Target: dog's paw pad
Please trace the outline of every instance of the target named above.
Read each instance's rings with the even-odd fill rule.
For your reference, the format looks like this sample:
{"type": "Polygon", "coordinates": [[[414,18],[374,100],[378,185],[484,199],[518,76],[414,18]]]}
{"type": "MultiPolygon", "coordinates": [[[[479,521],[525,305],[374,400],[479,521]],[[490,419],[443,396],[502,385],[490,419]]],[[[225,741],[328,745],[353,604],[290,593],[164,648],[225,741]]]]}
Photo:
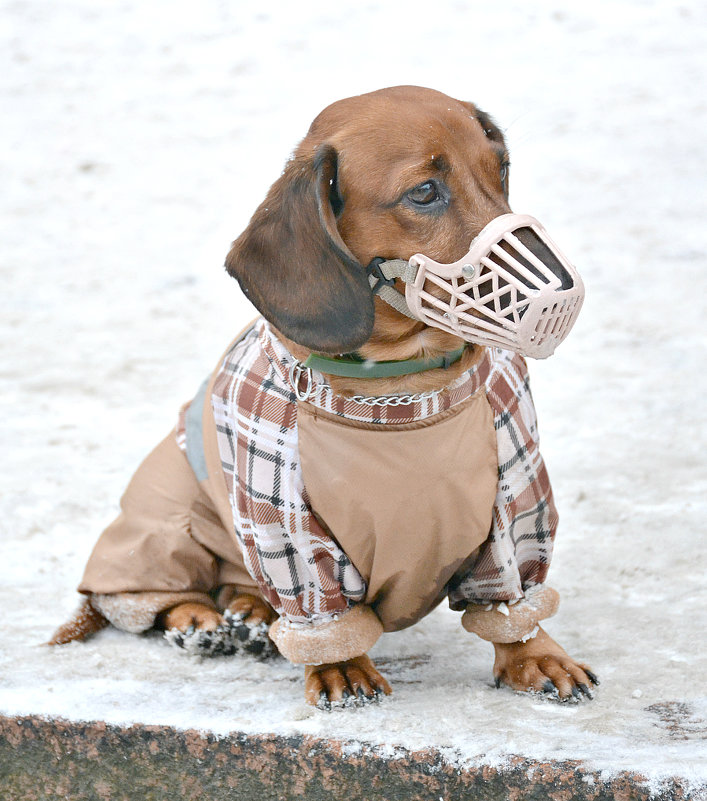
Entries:
{"type": "Polygon", "coordinates": [[[224,616],[233,648],[238,651],[263,659],[269,658],[278,652],[268,635],[269,626],[265,621],[250,625],[244,621],[242,614],[225,611],[224,616]]]}
{"type": "Polygon", "coordinates": [[[227,655],[235,653],[227,627],[221,626],[214,630],[200,630],[191,625],[185,632],[175,628],[164,631],[165,639],[172,645],[185,651],[190,654],[200,656],[210,656],[227,655]]]}
{"type": "Polygon", "coordinates": [[[231,630],[233,635],[236,639],[242,643],[247,642],[250,638],[251,631],[249,627],[243,623],[240,622],[233,626],[231,630]]]}
{"type": "Polygon", "coordinates": [[[278,652],[268,635],[268,624],[263,622],[252,625],[243,622],[242,616],[225,612],[225,623],[214,630],[201,630],[191,626],[184,631],[177,628],[167,629],[164,634],[166,640],[172,645],[193,655],[202,656],[231,656],[237,653],[243,653],[262,659],[269,658],[278,652]]]}
{"type": "Polygon", "coordinates": [[[244,647],[244,650],[248,653],[253,655],[258,656],[262,655],[264,651],[267,643],[263,640],[256,640],[247,643],[244,647]]]}

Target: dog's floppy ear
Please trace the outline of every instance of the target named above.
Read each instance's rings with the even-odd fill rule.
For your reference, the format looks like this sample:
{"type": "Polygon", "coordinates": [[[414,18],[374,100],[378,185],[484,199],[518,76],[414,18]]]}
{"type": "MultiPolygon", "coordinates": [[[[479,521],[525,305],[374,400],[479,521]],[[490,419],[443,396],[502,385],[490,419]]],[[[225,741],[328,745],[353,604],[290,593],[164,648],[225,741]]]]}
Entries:
{"type": "Polygon", "coordinates": [[[227,272],[238,280],[244,292],[264,317],[288,338],[312,350],[333,353],[349,352],[359,347],[370,337],[374,320],[374,303],[364,269],[347,248],[337,229],[336,216],[345,202],[339,194],[337,176],[338,154],[333,145],[319,145],[313,157],[295,156],[286,166],[282,175],[271,188],[264,202],[258,207],[246,229],[234,243],[226,261],[227,272]]]}

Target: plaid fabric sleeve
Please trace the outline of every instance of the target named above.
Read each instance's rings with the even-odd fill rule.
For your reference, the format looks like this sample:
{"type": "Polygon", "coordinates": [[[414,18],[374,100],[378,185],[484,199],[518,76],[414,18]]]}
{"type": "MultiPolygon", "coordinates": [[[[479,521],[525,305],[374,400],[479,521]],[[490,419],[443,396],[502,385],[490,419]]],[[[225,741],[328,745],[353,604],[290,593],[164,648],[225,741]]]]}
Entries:
{"type": "Polygon", "coordinates": [[[347,556],[319,523],[312,511],[303,480],[299,458],[296,421],[297,409],[295,396],[271,349],[266,333],[261,324],[229,353],[215,382],[211,398],[222,465],[234,515],[234,525],[248,571],[257,582],[263,595],[280,614],[293,624],[330,620],[364,598],[367,586],[347,556]]]}
{"type": "Polygon", "coordinates": [[[558,519],[548,475],[539,450],[536,415],[529,386],[527,367],[523,358],[508,351],[493,349],[493,365],[486,383],[487,398],[492,408],[497,439],[499,481],[490,535],[482,545],[470,570],[450,587],[449,599],[452,609],[464,609],[469,602],[505,601],[523,598],[526,589],[544,582],[549,566],[558,519]]]}

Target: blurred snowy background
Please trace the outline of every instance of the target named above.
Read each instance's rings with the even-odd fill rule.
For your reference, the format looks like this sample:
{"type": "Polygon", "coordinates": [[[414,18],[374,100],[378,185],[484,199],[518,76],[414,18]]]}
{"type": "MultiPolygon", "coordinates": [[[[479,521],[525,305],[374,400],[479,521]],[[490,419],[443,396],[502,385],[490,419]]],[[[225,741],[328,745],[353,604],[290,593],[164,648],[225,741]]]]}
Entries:
{"type": "Polygon", "coordinates": [[[705,297],[707,286],[707,102],[704,95],[707,7],[701,0],[605,0],[573,5],[555,0],[483,2],[232,2],[3,0],[0,4],[0,342],[0,601],[5,614],[0,633],[0,713],[38,713],[229,730],[295,732],[417,747],[436,744],[460,761],[503,761],[507,755],[583,759],[600,770],[641,770],[656,784],[670,773],[707,782],[706,628],[705,297]],[[497,118],[510,140],[512,207],[537,216],[581,269],[589,295],[574,333],[551,360],[531,365],[544,449],[562,519],[551,577],[564,602],[548,629],[572,654],[586,659],[604,680],[594,703],[558,706],[491,688],[491,649],[462,632],[456,615],[442,608],[412,630],[385,637],[374,650],[397,694],[380,708],[330,716],[304,708],[299,670],[283,663],[199,662],[171,650],[158,639],[106,631],[88,643],[51,651],[38,646],[75,606],[74,591],[92,544],[117,507],[118,498],[139,460],[166,432],[230,339],[254,313],[222,268],[224,255],[318,111],[338,98],[400,83],[422,84],[474,102],[497,118]]]}

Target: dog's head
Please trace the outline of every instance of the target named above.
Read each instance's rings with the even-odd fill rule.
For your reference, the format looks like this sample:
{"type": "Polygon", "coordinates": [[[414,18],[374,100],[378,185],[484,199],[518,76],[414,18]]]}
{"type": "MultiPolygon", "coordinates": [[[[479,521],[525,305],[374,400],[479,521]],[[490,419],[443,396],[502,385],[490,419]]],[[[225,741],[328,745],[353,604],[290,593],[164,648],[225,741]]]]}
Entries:
{"type": "MultiPolygon", "coordinates": [[[[351,352],[367,342],[375,329],[374,299],[364,269],[373,258],[406,259],[421,251],[440,262],[454,262],[466,252],[470,242],[491,219],[508,212],[508,155],[503,135],[491,118],[470,103],[456,100],[436,91],[415,87],[395,87],[339,101],[326,108],[313,122],[307,135],[227,256],[227,269],[263,316],[288,338],[313,351],[333,353],[351,352]]],[[[401,316],[390,308],[380,314],[401,316]]]]}

